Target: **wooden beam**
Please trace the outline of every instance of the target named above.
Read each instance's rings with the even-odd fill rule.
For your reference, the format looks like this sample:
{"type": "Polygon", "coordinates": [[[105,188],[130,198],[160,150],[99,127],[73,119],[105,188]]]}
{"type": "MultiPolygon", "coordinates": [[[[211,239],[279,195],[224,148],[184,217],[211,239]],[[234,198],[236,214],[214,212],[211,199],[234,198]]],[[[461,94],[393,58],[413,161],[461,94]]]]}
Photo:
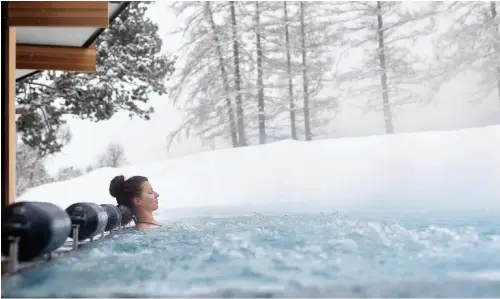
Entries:
{"type": "Polygon", "coordinates": [[[9,18],[8,23],[9,26],[41,26],[64,27],[97,27],[104,28],[108,27],[109,22],[108,17],[108,1],[8,1],[8,14],[9,18]]]}
{"type": "Polygon", "coordinates": [[[15,202],[16,194],[16,175],[15,171],[16,135],[16,130],[15,117],[16,112],[15,97],[15,84],[16,80],[15,76],[16,64],[16,41],[15,28],[7,27],[2,29],[2,45],[4,52],[3,57],[3,77],[2,111],[3,115],[2,120],[2,161],[8,165],[3,165],[2,178],[2,183],[3,187],[2,196],[2,208],[15,202]]]}
{"type": "Polygon", "coordinates": [[[88,48],[67,47],[49,46],[39,46],[18,44],[17,46],[16,61],[18,69],[47,70],[73,71],[78,72],[96,72],[96,54],[95,43],[88,48]]]}

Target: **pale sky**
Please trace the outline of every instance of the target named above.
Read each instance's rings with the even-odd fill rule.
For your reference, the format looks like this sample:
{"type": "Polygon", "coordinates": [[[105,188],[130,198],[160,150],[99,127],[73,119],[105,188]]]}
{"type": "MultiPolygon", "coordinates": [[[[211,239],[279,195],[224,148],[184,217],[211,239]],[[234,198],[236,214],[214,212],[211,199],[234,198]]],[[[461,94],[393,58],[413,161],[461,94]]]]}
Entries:
{"type": "MultiPolygon", "coordinates": [[[[138,164],[147,163],[206,150],[198,140],[189,140],[174,144],[168,154],[166,150],[166,137],[182,120],[182,114],[170,103],[168,94],[160,97],[153,95],[149,103],[157,110],[149,122],[137,119],[130,120],[125,112],[118,113],[109,120],[97,123],[74,119],[68,120],[73,136],[72,142],[57,155],[48,159],[46,163],[49,171],[53,173],[62,167],[73,166],[84,168],[95,161],[97,155],[111,142],[119,142],[124,146],[126,155],[130,164],[138,164]]],[[[447,129],[471,126],[490,122],[500,114],[500,104],[495,94],[490,98],[479,104],[469,104],[464,94],[471,86],[471,78],[463,76],[447,85],[440,92],[437,100],[425,107],[418,107],[414,105],[409,105],[396,109],[394,121],[396,132],[425,130],[432,129],[447,129]]],[[[372,112],[365,115],[360,109],[349,104],[344,104],[340,115],[334,121],[333,125],[338,136],[347,135],[362,135],[383,133],[383,121],[381,112],[372,112]]],[[[150,17],[159,24],[164,50],[176,54],[176,50],[182,43],[182,36],[173,36],[168,33],[181,23],[167,6],[169,2],[163,1],[153,3],[148,12],[150,17]]],[[[429,52],[430,45],[419,45],[422,51],[429,52]]],[[[182,59],[176,67],[181,67],[182,59]]]]}

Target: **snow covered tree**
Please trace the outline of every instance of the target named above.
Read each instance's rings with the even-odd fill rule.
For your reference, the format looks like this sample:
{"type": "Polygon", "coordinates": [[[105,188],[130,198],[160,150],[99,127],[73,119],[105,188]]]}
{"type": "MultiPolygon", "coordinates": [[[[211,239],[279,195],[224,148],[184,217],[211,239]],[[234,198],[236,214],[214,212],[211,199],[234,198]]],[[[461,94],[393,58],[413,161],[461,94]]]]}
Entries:
{"type": "Polygon", "coordinates": [[[119,143],[110,143],[99,157],[97,164],[98,167],[113,167],[115,168],[123,166],[127,163],[123,146],[119,143]]]}
{"type": "Polygon", "coordinates": [[[168,135],[168,147],[174,139],[184,132],[187,137],[193,135],[199,138],[204,142],[212,142],[217,139],[231,140],[233,147],[247,145],[247,123],[245,113],[247,109],[249,97],[248,62],[251,54],[247,52],[243,44],[243,35],[241,19],[246,16],[241,13],[242,4],[238,2],[178,2],[171,6],[178,14],[187,16],[186,24],[179,30],[187,34],[187,40],[181,49],[185,56],[185,66],[179,70],[177,81],[172,90],[173,103],[186,112],[186,120],[181,126],[168,135]]]}
{"type": "Polygon", "coordinates": [[[463,72],[470,71],[478,74],[480,78],[478,84],[480,88],[471,92],[470,97],[474,102],[479,101],[495,93],[500,102],[500,17],[498,13],[500,6],[499,2],[492,1],[488,2],[454,2],[443,2],[441,10],[445,12],[443,16],[451,19],[451,25],[441,34],[436,37],[436,49],[437,57],[440,63],[436,65],[435,69],[442,77],[441,83],[463,72]]]}
{"type": "Polygon", "coordinates": [[[236,16],[235,1],[231,1],[229,2],[231,21],[232,46],[234,65],[234,82],[236,105],[237,126],[238,134],[238,145],[243,146],[247,145],[247,142],[245,132],[245,123],[244,116],[243,101],[241,91],[241,84],[240,59],[240,47],[238,35],[239,35],[239,30],[238,25],[236,20],[236,16]]]}
{"type": "Polygon", "coordinates": [[[421,37],[428,34],[434,25],[431,16],[435,15],[434,5],[427,3],[419,3],[413,8],[410,3],[398,2],[376,1],[378,2],[348,2],[342,5],[338,21],[344,34],[344,39],[351,49],[363,49],[364,51],[361,63],[357,65],[349,65],[349,71],[345,71],[338,79],[350,86],[351,92],[348,96],[368,99],[368,109],[383,110],[385,130],[389,134],[394,132],[393,115],[394,106],[418,101],[423,99],[420,89],[425,85],[427,68],[423,64],[424,59],[411,49],[412,45],[421,37]]]}
{"type": "Polygon", "coordinates": [[[210,2],[205,2],[204,7],[205,18],[210,24],[211,34],[214,46],[216,50],[216,54],[220,71],[220,75],[222,80],[223,88],[224,92],[226,95],[225,99],[227,112],[230,128],[231,139],[233,147],[238,147],[238,136],[232,102],[229,96],[229,87],[228,76],[224,62],[224,55],[220,43],[220,39],[218,30],[215,23],[213,13],[211,7],[210,2]]]}
{"type": "Polygon", "coordinates": [[[266,135],[265,122],[266,118],[265,111],[264,92],[263,75],[263,65],[262,67],[263,54],[261,42],[261,30],[260,13],[259,1],[255,1],[255,25],[256,45],[257,67],[257,84],[258,96],[257,94],[258,102],[258,111],[259,133],[259,140],[260,144],[266,144],[266,135]]]}
{"type": "Polygon", "coordinates": [[[321,135],[321,131],[333,117],[327,114],[333,111],[336,105],[336,96],[321,94],[324,84],[332,80],[333,59],[335,56],[338,40],[334,25],[331,20],[330,11],[326,10],[329,4],[321,2],[308,3],[294,2],[267,2],[263,8],[260,28],[262,57],[265,81],[266,125],[267,134],[270,139],[297,138],[300,132],[308,140],[317,135],[321,135]],[[296,126],[301,117],[304,122],[304,126],[296,126]]]}
{"type": "Polygon", "coordinates": [[[80,169],[76,168],[72,166],[68,167],[66,167],[59,169],[55,179],[57,181],[63,181],[68,180],[82,176],[85,173],[80,169]]]}
{"type": "Polygon", "coordinates": [[[207,142],[221,137],[232,142],[233,147],[288,138],[297,139],[299,134],[307,135],[307,140],[318,134],[332,116],[327,114],[336,109],[336,98],[330,94],[321,94],[323,85],[332,81],[332,63],[338,39],[327,13],[321,12],[326,4],[304,4],[303,32],[300,25],[300,3],[264,2],[180,2],[173,5],[179,15],[187,16],[186,25],[181,30],[188,39],[182,49],[186,62],[173,89],[173,102],[186,113],[186,121],[168,136],[169,143],[182,132],[195,136],[207,142]],[[307,119],[307,134],[303,133],[305,127],[296,125],[305,114],[307,119]],[[302,101],[298,101],[306,93],[306,110],[302,101]],[[303,64],[302,57],[307,58],[303,64]],[[302,44],[301,36],[305,37],[302,44]]]}
{"type": "Polygon", "coordinates": [[[273,71],[269,67],[267,54],[268,50],[268,40],[267,28],[269,24],[267,19],[272,6],[271,2],[237,2],[239,20],[238,23],[238,30],[240,38],[238,44],[240,49],[239,54],[240,76],[243,87],[241,91],[245,117],[245,131],[247,138],[247,144],[263,144],[269,141],[269,134],[273,129],[271,123],[272,119],[270,112],[272,98],[268,93],[269,88],[272,83],[269,79],[269,74],[273,71]]]}
{"type": "Polygon", "coordinates": [[[16,196],[19,196],[29,188],[52,182],[53,180],[48,173],[44,165],[43,157],[38,153],[36,149],[30,147],[18,142],[16,149],[16,196]]]}
{"type": "Polygon", "coordinates": [[[95,170],[96,168],[96,166],[92,165],[88,165],[85,169],[85,173],[89,173],[95,170]]]}
{"type": "Polygon", "coordinates": [[[215,21],[220,19],[220,14],[226,15],[227,7],[226,3],[198,2],[175,2],[171,7],[179,16],[188,15],[185,26],[179,27],[178,32],[182,32],[187,38],[186,43],[181,47],[181,51],[184,55],[185,64],[177,71],[176,83],[172,89],[172,96],[173,104],[182,108],[186,114],[186,119],[182,125],[168,135],[167,142],[167,149],[174,139],[184,132],[188,138],[192,133],[205,142],[220,137],[226,138],[230,137],[233,147],[239,146],[236,122],[235,109],[230,59],[228,52],[230,47],[229,42],[230,38],[223,26],[215,21]]]}
{"type": "Polygon", "coordinates": [[[28,111],[17,120],[17,129],[26,145],[37,148],[42,155],[52,154],[60,151],[65,144],[57,137],[59,128],[65,124],[68,116],[95,121],[107,120],[120,110],[130,111],[130,117],[135,115],[147,120],[154,109],[146,106],[150,95],[154,93],[161,95],[167,92],[165,84],[174,70],[175,58],[161,53],[162,40],[158,34],[158,26],[145,16],[148,4],[144,2],[131,2],[126,10],[122,12],[97,40],[97,73],[58,72],[50,71],[17,83],[17,103],[28,111]]]}
{"type": "Polygon", "coordinates": [[[286,69],[288,85],[288,100],[290,112],[290,122],[291,138],[295,140],[297,139],[296,121],[295,106],[295,102],[293,86],[292,64],[291,57],[290,39],[289,28],[289,9],[287,6],[287,1],[283,1],[283,8],[285,41],[286,61],[286,69]]]}
{"type": "Polygon", "coordinates": [[[307,72],[308,68],[307,61],[306,38],[305,27],[306,26],[304,18],[305,10],[305,5],[303,1],[300,1],[300,35],[301,47],[302,70],[303,92],[303,111],[304,115],[305,137],[306,140],[311,140],[312,138],[311,127],[309,113],[309,101],[308,80],[309,80],[307,72]]]}

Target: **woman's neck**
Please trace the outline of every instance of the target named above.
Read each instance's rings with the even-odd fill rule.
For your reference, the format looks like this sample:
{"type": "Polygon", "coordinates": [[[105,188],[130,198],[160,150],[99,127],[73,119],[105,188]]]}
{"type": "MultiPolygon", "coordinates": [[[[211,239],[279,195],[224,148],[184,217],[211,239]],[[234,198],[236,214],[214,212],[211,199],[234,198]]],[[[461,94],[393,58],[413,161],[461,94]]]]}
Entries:
{"type": "Polygon", "coordinates": [[[151,212],[141,211],[137,211],[136,214],[137,222],[139,222],[157,224],[157,222],[151,212]]]}

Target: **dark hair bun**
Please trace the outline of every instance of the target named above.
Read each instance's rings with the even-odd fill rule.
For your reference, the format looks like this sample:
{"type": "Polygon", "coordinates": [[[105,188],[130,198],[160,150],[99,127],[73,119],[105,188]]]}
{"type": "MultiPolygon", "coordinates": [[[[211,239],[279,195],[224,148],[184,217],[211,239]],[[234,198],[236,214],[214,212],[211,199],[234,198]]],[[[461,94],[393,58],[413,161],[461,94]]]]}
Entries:
{"type": "Polygon", "coordinates": [[[123,192],[123,188],[125,183],[125,177],[122,175],[120,175],[113,178],[110,183],[109,190],[111,196],[117,198],[120,193],[123,192]]]}

